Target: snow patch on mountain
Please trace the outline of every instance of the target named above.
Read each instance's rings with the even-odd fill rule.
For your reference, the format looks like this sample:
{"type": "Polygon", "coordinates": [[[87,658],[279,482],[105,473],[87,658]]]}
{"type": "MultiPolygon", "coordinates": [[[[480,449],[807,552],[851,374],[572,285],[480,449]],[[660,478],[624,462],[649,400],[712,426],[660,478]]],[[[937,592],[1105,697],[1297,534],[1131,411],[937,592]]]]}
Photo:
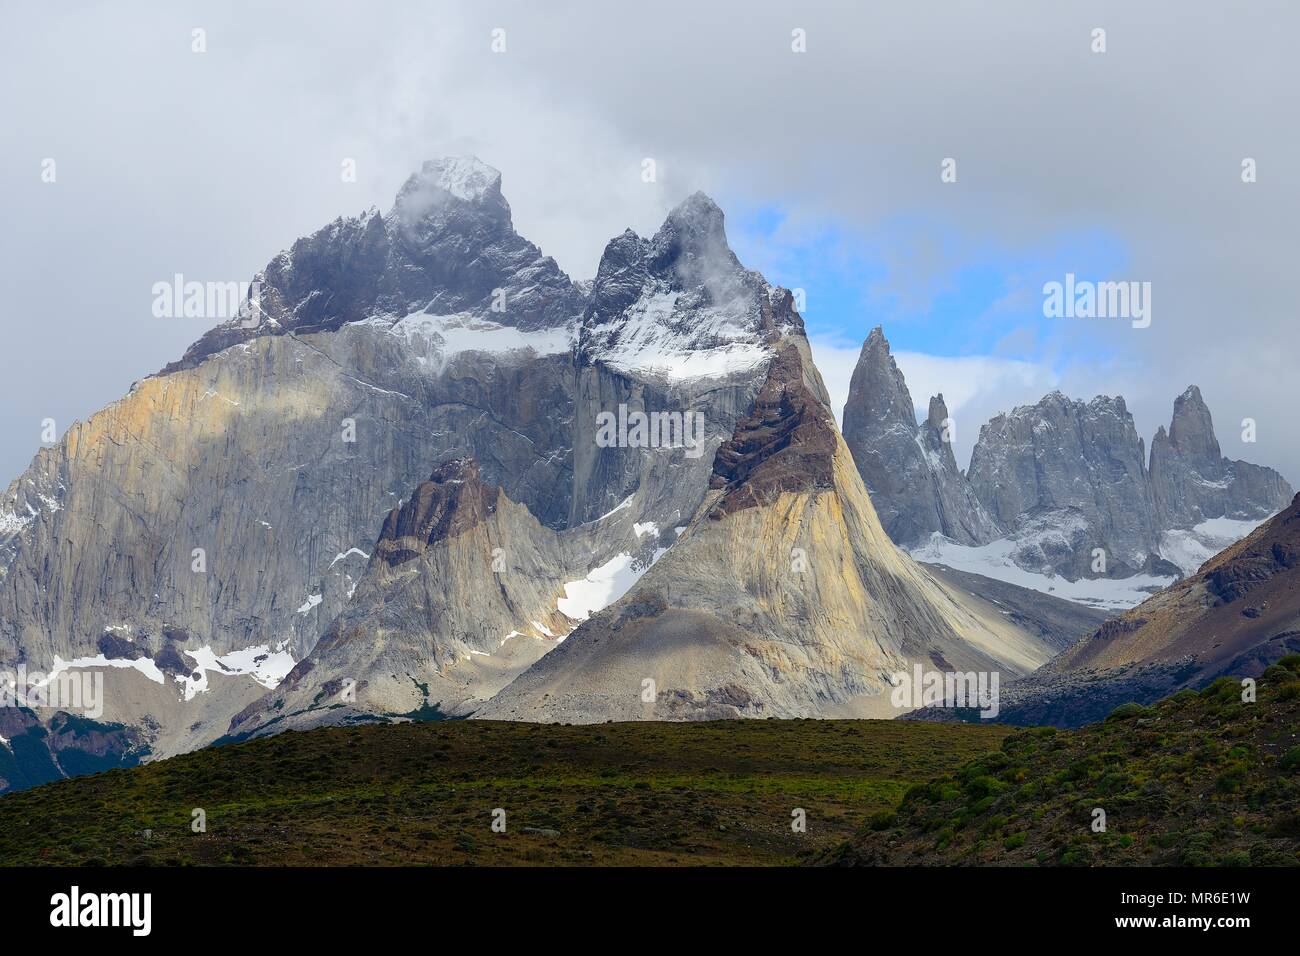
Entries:
{"type": "Polygon", "coordinates": [[[274,651],[265,643],[230,652],[224,655],[217,655],[210,646],[183,652],[196,663],[192,674],[176,678],[182,686],[183,700],[188,701],[209,689],[207,673],[212,672],[233,676],[248,676],[269,689],[275,688],[289,673],[295,663],[286,641],[277,645],[274,651]]]}
{"type": "Polygon", "coordinates": [[[601,361],[618,370],[655,374],[674,381],[706,377],[718,377],[747,372],[771,356],[751,328],[752,316],[747,305],[738,303],[720,307],[694,307],[688,329],[682,329],[679,311],[691,308],[682,292],[663,288],[643,294],[618,320],[588,328],[585,333],[594,341],[608,343],[592,352],[601,361]]]}
{"type": "Polygon", "coordinates": [[[1232,544],[1248,535],[1268,519],[1254,520],[1244,520],[1221,517],[1202,521],[1189,530],[1177,529],[1162,532],[1160,544],[1160,557],[1178,566],[1185,576],[1193,575],[1205,561],[1232,544]]]}
{"type": "Polygon", "coordinates": [[[127,668],[136,670],[155,683],[164,683],[163,673],[151,659],[144,657],[135,659],[107,658],[103,653],[95,656],[85,656],[65,661],[56,654],[50,671],[45,680],[33,686],[45,686],[57,678],[61,672],[100,667],[127,668]]]}
{"type": "Polygon", "coordinates": [[[640,563],[634,554],[623,552],[588,573],[585,578],[564,584],[564,596],[557,600],[557,609],[572,620],[583,621],[623,597],[639,579],[667,550],[662,548],[655,551],[649,563],[640,563]]]}
{"type": "Polygon", "coordinates": [[[571,351],[576,340],[577,324],[533,331],[525,331],[490,320],[471,312],[435,316],[421,311],[400,317],[378,316],[355,324],[385,328],[393,335],[402,338],[420,365],[440,370],[457,355],[470,352],[497,355],[520,353],[530,356],[557,354],[571,351]]]}
{"type": "Polygon", "coordinates": [[[1027,571],[1016,564],[1014,558],[1020,547],[1015,540],[1002,538],[979,547],[963,546],[935,532],[928,542],[909,551],[913,558],[924,563],[943,565],[954,569],[973,573],[1042,592],[1100,609],[1118,611],[1133,607],[1157,591],[1173,583],[1176,578],[1142,574],[1120,579],[1102,578],[1082,578],[1072,582],[1057,575],[1027,571]]]}

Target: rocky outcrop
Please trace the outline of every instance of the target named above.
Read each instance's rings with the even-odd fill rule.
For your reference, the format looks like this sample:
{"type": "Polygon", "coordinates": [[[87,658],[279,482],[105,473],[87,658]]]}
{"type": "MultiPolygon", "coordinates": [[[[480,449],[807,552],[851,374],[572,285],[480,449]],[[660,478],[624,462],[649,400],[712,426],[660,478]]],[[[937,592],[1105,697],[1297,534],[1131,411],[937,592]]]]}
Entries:
{"type": "Polygon", "coordinates": [[[1260,520],[1286,507],[1293,493],[1291,486],[1273,469],[1229,459],[1222,455],[1209,410],[1198,388],[1194,384],[1175,400],[1172,420],[1168,431],[1161,425],[1151,445],[1150,474],[1156,511],[1162,527],[1173,529],[1191,528],[1209,519],[1260,520]]]}
{"type": "Polygon", "coordinates": [[[476,462],[461,458],[443,464],[386,518],[366,571],[351,600],[309,655],[273,690],[234,717],[227,739],[326,725],[411,717],[423,719],[465,715],[562,640],[576,623],[560,611],[566,583],[587,573],[591,537],[580,529],[562,535],[542,525],[524,508],[482,481],[476,462]]]}
{"type": "Polygon", "coordinates": [[[32,708],[8,705],[0,708],[0,794],[25,789],[67,777],[120,767],[135,766],[150,754],[140,732],[119,724],[106,723],[62,711],[54,711],[43,718],[32,708]]]}
{"type": "Polygon", "coordinates": [[[617,602],[590,619],[474,714],[476,718],[576,721],[814,716],[898,716],[890,693],[895,675],[917,663],[929,668],[1024,674],[1054,653],[1041,634],[1011,624],[1000,610],[932,577],[888,541],[831,415],[805,385],[802,353],[791,343],[771,364],[753,413],[742,420],[715,460],[713,488],[671,549],[617,602]]]}
{"type": "Polygon", "coordinates": [[[972,489],[994,519],[1012,532],[1017,544],[1017,563],[1028,569],[1061,574],[1069,578],[1093,575],[1094,549],[1104,550],[1106,575],[1126,578],[1148,566],[1150,556],[1157,553],[1159,537],[1145,464],[1145,451],[1123,399],[1100,396],[1085,404],[1054,391],[1038,403],[998,416],[982,427],[968,470],[972,489]]]}
{"type": "Polygon", "coordinates": [[[981,504],[958,467],[951,446],[949,417],[942,395],[931,397],[927,419],[918,426],[912,399],[880,326],[866,338],[852,377],[844,412],[844,439],[890,539],[904,546],[916,545],[936,533],[964,545],[982,545],[1000,536],[1000,529],[981,504]]]}
{"type": "Polygon", "coordinates": [[[374,550],[374,556],[393,567],[418,557],[439,541],[464,534],[493,514],[497,506],[500,489],[487,486],[482,482],[477,464],[471,459],[457,459],[437,467],[428,481],[421,483],[406,502],[389,512],[374,550]]]}
{"type": "Polygon", "coordinates": [[[833,488],[833,460],[837,439],[830,410],[811,393],[803,379],[801,353],[792,345],[786,345],[769,366],[766,381],[750,413],[737,424],[733,436],[716,451],[709,487],[723,492],[709,515],[715,519],[744,508],[759,507],[773,502],[782,494],[833,488]]]}

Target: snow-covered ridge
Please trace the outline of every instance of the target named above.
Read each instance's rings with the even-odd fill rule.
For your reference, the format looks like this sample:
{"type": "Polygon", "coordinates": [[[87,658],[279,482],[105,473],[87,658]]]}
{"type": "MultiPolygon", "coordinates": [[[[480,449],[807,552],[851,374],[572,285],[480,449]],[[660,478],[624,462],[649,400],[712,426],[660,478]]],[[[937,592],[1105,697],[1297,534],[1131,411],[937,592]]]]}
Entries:
{"type": "MultiPolygon", "coordinates": [[[[749,372],[771,357],[770,349],[759,330],[759,302],[742,295],[723,303],[706,304],[698,290],[685,292],[658,281],[644,291],[641,296],[616,319],[584,328],[583,335],[590,356],[617,370],[652,374],[674,381],[708,377],[723,377],[749,372]]],[[[770,299],[784,294],[784,290],[769,286],[765,293],[770,299]]]]}

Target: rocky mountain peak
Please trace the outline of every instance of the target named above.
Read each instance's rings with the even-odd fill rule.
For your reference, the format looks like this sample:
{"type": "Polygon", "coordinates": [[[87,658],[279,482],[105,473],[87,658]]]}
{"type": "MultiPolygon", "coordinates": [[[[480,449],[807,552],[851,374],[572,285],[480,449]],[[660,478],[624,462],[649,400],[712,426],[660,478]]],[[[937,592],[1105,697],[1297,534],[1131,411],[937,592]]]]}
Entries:
{"type": "Polygon", "coordinates": [[[943,395],[940,393],[930,398],[927,419],[927,424],[931,429],[942,430],[949,415],[943,395]]]}
{"type": "Polygon", "coordinates": [[[914,429],[916,425],[915,409],[904,378],[893,357],[881,326],[876,326],[865,340],[850,383],[849,398],[845,405],[844,422],[845,438],[853,449],[853,440],[850,436],[869,424],[898,423],[914,429]]]}
{"type": "Polygon", "coordinates": [[[1055,390],[1036,403],[996,416],[981,428],[968,473],[972,489],[990,516],[1017,539],[1016,563],[1025,568],[1062,574],[1071,580],[1091,574],[1091,554],[1096,547],[1106,551],[1108,574],[1124,576],[1142,569],[1159,543],[1145,461],[1145,446],[1121,397],[1098,396],[1085,403],[1055,390]]]}
{"type": "Polygon", "coordinates": [[[416,184],[441,190],[463,201],[474,202],[501,197],[501,172],[473,156],[460,157],[447,157],[425,161],[418,173],[412,175],[403,189],[404,194],[416,184]]]}
{"type": "Polygon", "coordinates": [[[256,277],[260,287],[259,308],[251,323],[242,315],[214,327],[192,345],[183,358],[162,370],[163,374],[194,367],[216,352],[264,335],[332,331],[350,322],[423,313],[439,316],[471,314],[524,330],[550,329],[572,325],[582,310],[582,296],[558,265],[513,229],[510,208],[501,191],[501,173],[471,156],[426,161],[402,186],[388,215],[367,212],[356,217],[340,218],[276,255],[256,277]]]}
{"type": "Polygon", "coordinates": [[[725,215],[719,206],[703,192],[697,191],[683,200],[670,211],[655,238],[656,242],[664,246],[675,242],[683,250],[697,251],[701,249],[716,250],[726,248],[725,215]]]}
{"type": "Polygon", "coordinates": [[[708,196],[697,192],[674,208],[651,240],[643,239],[630,229],[608,242],[590,290],[579,335],[579,353],[589,363],[601,362],[608,366],[653,377],[680,380],[708,374],[730,374],[754,370],[771,358],[770,345],[786,334],[803,334],[802,320],[795,314],[790,293],[771,287],[759,273],[744,268],[727,243],[723,211],[708,196]]]}
{"type": "Polygon", "coordinates": [[[724,301],[735,293],[735,287],[745,271],[727,242],[724,214],[714,201],[702,192],[696,192],[674,207],[650,243],[650,268],[659,273],[675,273],[684,288],[699,285],[707,286],[717,300],[724,301]]]}
{"type": "Polygon", "coordinates": [[[912,398],[879,325],[867,336],[852,376],[843,418],[843,436],[887,534],[897,543],[909,545],[928,540],[935,532],[963,544],[978,545],[993,540],[1000,532],[981,506],[958,468],[950,441],[945,439],[944,421],[950,416],[942,394],[930,398],[926,422],[917,424],[912,398]]]}
{"type": "Polygon", "coordinates": [[[441,226],[458,214],[462,216],[484,217],[508,225],[510,221],[510,209],[501,192],[501,172],[473,157],[448,157],[424,162],[420,170],[410,176],[400,189],[395,199],[393,216],[406,225],[413,226],[429,216],[437,217],[441,226]]]}
{"type": "Polygon", "coordinates": [[[385,520],[375,550],[376,558],[394,566],[419,556],[432,544],[462,534],[477,525],[495,510],[500,489],[485,484],[481,479],[478,465],[473,459],[461,458],[439,465],[428,480],[417,487],[409,500],[392,510],[385,520]]]}
{"type": "Polygon", "coordinates": [[[1170,529],[1191,529],[1207,519],[1225,517],[1236,520],[1259,520],[1285,507],[1292,496],[1291,486],[1274,470],[1242,461],[1230,460],[1223,456],[1215,434],[1211,415],[1198,387],[1193,384],[1175,399],[1171,423],[1167,431],[1161,426],[1152,443],[1149,472],[1161,524],[1170,529]]]}
{"type": "Polygon", "coordinates": [[[1217,464],[1222,457],[1221,450],[1214,432],[1211,414],[1197,386],[1191,385],[1175,400],[1172,420],[1168,435],[1170,442],[1180,453],[1189,458],[1217,464]]]}

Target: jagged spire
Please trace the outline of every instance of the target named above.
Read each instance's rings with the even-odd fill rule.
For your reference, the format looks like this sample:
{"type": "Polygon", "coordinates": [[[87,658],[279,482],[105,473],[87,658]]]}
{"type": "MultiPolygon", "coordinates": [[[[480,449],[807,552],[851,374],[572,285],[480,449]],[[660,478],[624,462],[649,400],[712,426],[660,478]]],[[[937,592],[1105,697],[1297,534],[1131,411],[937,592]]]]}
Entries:
{"type": "Polygon", "coordinates": [[[1169,436],[1172,445],[1183,455],[1196,460],[1217,462],[1222,456],[1219,444],[1215,435],[1211,414],[1197,386],[1191,384],[1175,401],[1169,436]]]}

